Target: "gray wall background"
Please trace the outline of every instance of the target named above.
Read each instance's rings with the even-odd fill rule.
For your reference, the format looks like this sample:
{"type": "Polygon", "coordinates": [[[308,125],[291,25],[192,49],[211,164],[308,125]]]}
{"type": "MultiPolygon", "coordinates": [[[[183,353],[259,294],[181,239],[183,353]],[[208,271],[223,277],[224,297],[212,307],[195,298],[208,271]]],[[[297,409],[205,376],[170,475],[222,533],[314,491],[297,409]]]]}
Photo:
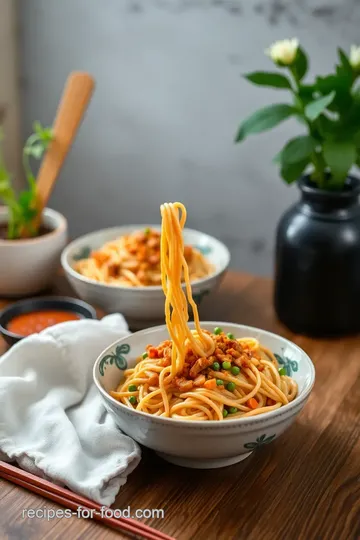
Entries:
{"type": "Polygon", "coordinates": [[[347,50],[352,42],[359,42],[360,2],[356,0],[73,0],[21,0],[20,5],[20,26],[22,71],[23,135],[28,136],[34,119],[51,125],[66,77],[71,70],[87,70],[96,77],[97,89],[87,115],[49,205],[67,215],[72,237],[103,227],[132,223],[159,222],[159,204],[165,201],[180,200],[188,206],[188,226],[205,231],[223,240],[232,252],[232,267],[259,274],[272,274],[274,236],[277,220],[286,207],[298,197],[297,188],[283,185],[271,160],[288,138],[301,131],[301,126],[289,122],[272,132],[255,137],[239,146],[232,143],[240,119],[257,108],[272,102],[289,100],[283,92],[255,88],[241,78],[240,74],[256,69],[272,69],[272,65],[262,52],[271,42],[287,37],[298,37],[311,56],[313,72],[324,72],[333,66],[338,44],[347,50]]]}

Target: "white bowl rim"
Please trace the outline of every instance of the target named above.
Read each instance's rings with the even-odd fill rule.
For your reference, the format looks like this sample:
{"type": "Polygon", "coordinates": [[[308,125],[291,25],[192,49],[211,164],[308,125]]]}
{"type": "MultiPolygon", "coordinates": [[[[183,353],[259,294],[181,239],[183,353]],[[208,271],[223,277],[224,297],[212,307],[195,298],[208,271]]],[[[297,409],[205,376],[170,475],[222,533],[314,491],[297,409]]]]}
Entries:
{"type": "Polygon", "coordinates": [[[255,327],[228,322],[214,321],[200,321],[204,325],[222,326],[231,325],[244,330],[257,331],[274,338],[283,340],[286,343],[294,347],[302,354],[310,369],[310,382],[306,391],[300,394],[291,402],[278,409],[264,413],[260,415],[241,418],[227,419],[224,423],[217,420],[190,421],[165,417],[154,416],[135,409],[131,409],[118,401],[105,391],[97,379],[97,371],[98,365],[102,357],[112,348],[129,338],[129,335],[134,336],[150,333],[153,331],[161,331],[167,329],[166,325],[155,326],[132,333],[115,341],[102,351],[95,361],[93,369],[93,379],[96,386],[105,399],[120,407],[127,413],[131,413],[136,416],[162,424],[168,424],[173,426],[196,427],[233,426],[231,427],[254,424],[260,424],[265,421],[275,419],[286,414],[306,400],[312,391],[315,381],[315,366],[307,353],[300,347],[296,344],[285,338],[272,332],[255,327]]]}
{"type": "MultiPolygon", "coordinates": [[[[48,233],[38,237],[14,240],[0,239],[0,247],[14,247],[18,246],[19,247],[30,244],[45,242],[49,239],[51,239],[67,230],[67,220],[64,215],[57,211],[53,209],[47,207],[43,209],[43,213],[44,217],[49,218],[55,222],[56,224],[55,228],[48,233]]],[[[7,215],[7,207],[4,205],[0,205],[0,219],[7,215]]]]}
{"type": "MultiPolygon", "coordinates": [[[[119,285],[112,285],[100,282],[86,277],[74,270],[67,260],[70,252],[77,243],[80,243],[95,234],[108,233],[121,229],[133,229],[134,231],[148,227],[157,230],[161,228],[159,225],[144,224],[133,225],[131,224],[101,229],[85,234],[74,240],[66,246],[61,255],[61,264],[64,270],[73,278],[88,284],[116,291],[124,291],[138,293],[150,291],[158,292],[163,290],[161,285],[130,287],[126,287],[119,285]]],[[[200,285],[205,283],[210,279],[219,277],[229,266],[231,258],[230,251],[224,243],[218,239],[206,233],[193,229],[185,227],[184,232],[195,234],[207,237],[211,241],[220,244],[226,255],[226,261],[214,272],[203,278],[191,281],[191,286],[200,285]]]]}

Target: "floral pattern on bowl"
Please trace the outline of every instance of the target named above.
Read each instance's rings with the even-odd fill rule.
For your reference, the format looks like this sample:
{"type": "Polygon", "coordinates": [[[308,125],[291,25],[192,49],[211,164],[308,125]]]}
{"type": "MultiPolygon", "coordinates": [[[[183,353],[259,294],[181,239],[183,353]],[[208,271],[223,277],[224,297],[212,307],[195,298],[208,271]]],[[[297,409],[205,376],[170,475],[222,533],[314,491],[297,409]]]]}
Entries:
{"type": "Polygon", "coordinates": [[[207,245],[202,246],[200,245],[194,245],[196,246],[192,246],[196,249],[204,256],[210,255],[212,252],[212,250],[211,246],[207,245]]]}
{"type": "Polygon", "coordinates": [[[244,448],[251,450],[257,449],[271,442],[276,438],[276,434],[267,437],[265,434],[261,435],[261,436],[256,438],[256,442],[252,442],[246,443],[244,444],[244,448]]]}
{"type": "Polygon", "coordinates": [[[118,369],[123,370],[127,370],[127,361],[124,355],[128,354],[130,351],[130,344],[121,344],[116,347],[115,351],[103,357],[99,365],[99,371],[102,376],[104,376],[106,366],[114,364],[118,369]]]}
{"type": "Polygon", "coordinates": [[[298,362],[289,358],[285,356],[281,356],[278,354],[274,354],[275,357],[280,365],[286,370],[286,374],[287,376],[292,377],[294,373],[298,371],[298,362]]]}
{"type": "Polygon", "coordinates": [[[83,246],[77,253],[73,255],[73,259],[74,261],[78,261],[89,258],[90,255],[92,250],[91,249],[89,246],[83,246]]]}

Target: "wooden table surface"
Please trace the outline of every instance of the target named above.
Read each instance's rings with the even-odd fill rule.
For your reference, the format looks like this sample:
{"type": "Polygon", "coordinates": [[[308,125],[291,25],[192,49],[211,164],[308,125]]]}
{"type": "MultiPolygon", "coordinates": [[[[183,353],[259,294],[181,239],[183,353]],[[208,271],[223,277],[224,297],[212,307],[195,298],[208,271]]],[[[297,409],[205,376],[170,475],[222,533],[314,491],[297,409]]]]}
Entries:
{"type": "MultiPolygon", "coordinates": [[[[294,341],[310,355],[316,367],[316,383],[307,405],[294,424],[275,442],[256,451],[246,460],[231,467],[214,470],[196,470],[180,468],[163,461],[150,451],[144,450],[142,462],[130,476],[126,485],[121,490],[112,508],[159,509],[164,511],[164,518],[143,520],[179,540],[243,540],[343,539],[350,540],[360,537],[360,336],[339,340],[314,340],[291,334],[276,321],[272,305],[272,281],[229,271],[219,291],[205,300],[200,311],[203,319],[243,323],[276,332],[294,341]]],[[[108,540],[127,537],[90,520],[75,518],[46,520],[22,518],[22,511],[27,508],[61,508],[5,481],[0,481],[0,524],[1,538],[34,540],[64,538],[71,540],[79,538],[108,540]]],[[[67,294],[71,291],[60,276],[54,292],[67,294]]]]}

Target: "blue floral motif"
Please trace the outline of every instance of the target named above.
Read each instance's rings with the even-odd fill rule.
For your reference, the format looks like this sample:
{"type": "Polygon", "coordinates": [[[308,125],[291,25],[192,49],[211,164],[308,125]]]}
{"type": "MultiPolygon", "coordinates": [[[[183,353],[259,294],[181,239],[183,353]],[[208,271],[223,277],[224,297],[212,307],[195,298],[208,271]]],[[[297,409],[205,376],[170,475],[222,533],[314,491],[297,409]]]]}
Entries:
{"type": "Polygon", "coordinates": [[[251,442],[244,444],[245,449],[254,450],[271,442],[275,439],[276,435],[275,434],[267,437],[264,433],[264,435],[262,435],[256,439],[256,442],[251,442]]]}
{"type": "Polygon", "coordinates": [[[83,246],[80,251],[76,254],[73,257],[74,260],[77,261],[89,258],[90,255],[92,250],[91,249],[89,246],[83,246]]]}
{"type": "Polygon", "coordinates": [[[114,353],[104,356],[101,360],[99,365],[99,369],[101,376],[104,376],[105,368],[108,364],[115,364],[118,369],[123,370],[127,369],[127,363],[126,359],[123,355],[130,353],[130,345],[126,344],[121,345],[117,346],[114,353]]]}
{"type": "Polygon", "coordinates": [[[285,356],[283,357],[277,354],[274,354],[275,357],[280,365],[285,368],[287,376],[291,377],[293,373],[298,371],[298,362],[294,360],[292,360],[285,356]]]}
{"type": "Polygon", "coordinates": [[[194,246],[196,250],[197,249],[203,256],[209,255],[212,251],[212,248],[209,246],[202,246],[196,245],[198,246],[194,246]]]}

